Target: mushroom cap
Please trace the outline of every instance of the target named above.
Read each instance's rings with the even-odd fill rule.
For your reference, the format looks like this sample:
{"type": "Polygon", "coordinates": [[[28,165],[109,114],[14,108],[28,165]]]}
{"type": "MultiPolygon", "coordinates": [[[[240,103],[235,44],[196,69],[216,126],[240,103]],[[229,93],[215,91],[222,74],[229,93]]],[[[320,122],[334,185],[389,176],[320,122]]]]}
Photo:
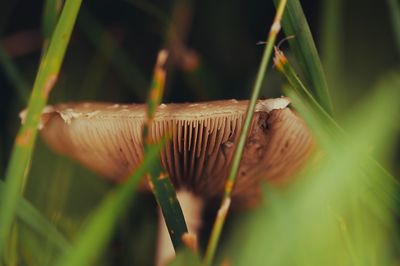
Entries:
{"type": "MultiPolygon", "coordinates": [[[[161,162],[176,188],[185,188],[205,198],[213,198],[222,196],[224,185],[246,113],[248,101],[224,100],[202,103],[162,104],[156,112],[154,121],[149,129],[151,140],[157,141],[168,132],[171,137],[161,153],[161,162]]],[[[104,103],[70,103],[47,108],[42,117],[43,128],[41,134],[45,141],[57,152],[72,157],[97,173],[117,181],[127,177],[139,164],[143,158],[142,130],[146,116],[146,104],[132,104],[128,105],[104,103]]],[[[258,100],[242,158],[235,187],[232,194],[233,200],[248,204],[257,202],[259,195],[259,184],[261,180],[279,181],[285,179],[292,174],[307,157],[313,146],[313,138],[304,123],[288,106],[289,101],[286,97],[276,99],[258,100]]]]}

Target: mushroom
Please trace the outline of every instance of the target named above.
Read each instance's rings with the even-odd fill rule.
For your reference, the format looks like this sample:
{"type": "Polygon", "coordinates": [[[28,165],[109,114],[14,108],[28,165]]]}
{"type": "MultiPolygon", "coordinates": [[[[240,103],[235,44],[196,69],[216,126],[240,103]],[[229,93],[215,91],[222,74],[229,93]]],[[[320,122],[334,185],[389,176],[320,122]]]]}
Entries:
{"type": "MultiPolygon", "coordinates": [[[[201,210],[203,202],[221,197],[231,161],[246,113],[248,101],[224,100],[203,103],[161,104],[155,114],[155,119],[150,129],[150,137],[156,141],[168,132],[172,139],[167,143],[160,155],[162,164],[169,175],[176,189],[189,230],[195,234],[201,225],[201,210]]],[[[47,108],[42,117],[42,127],[41,134],[47,144],[57,152],[72,157],[99,174],[116,181],[121,181],[143,160],[143,150],[142,131],[146,115],[144,104],[132,104],[128,105],[104,103],[61,104],[47,108]]],[[[289,98],[276,99],[258,100],[243,154],[232,198],[234,206],[243,207],[256,204],[260,197],[260,181],[265,180],[279,184],[294,173],[311,152],[313,145],[313,139],[305,124],[289,107],[289,98]]],[[[156,265],[161,265],[174,253],[166,229],[161,226],[160,231],[166,230],[159,238],[159,242],[168,242],[159,245],[156,265]]]]}

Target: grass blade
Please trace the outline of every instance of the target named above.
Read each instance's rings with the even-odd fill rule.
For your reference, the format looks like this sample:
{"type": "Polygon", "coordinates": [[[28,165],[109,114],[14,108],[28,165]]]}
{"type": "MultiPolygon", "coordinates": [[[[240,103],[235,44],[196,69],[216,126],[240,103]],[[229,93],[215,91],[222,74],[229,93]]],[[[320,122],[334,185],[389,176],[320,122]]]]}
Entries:
{"type": "MultiPolygon", "coordinates": [[[[296,37],[288,41],[301,68],[305,75],[308,82],[310,82],[315,93],[316,98],[321,105],[328,113],[332,114],[332,105],[327,82],[325,76],[319,56],[306,19],[299,0],[288,0],[287,9],[282,21],[282,26],[286,36],[294,36],[296,37]]],[[[277,5],[278,1],[274,0],[275,4],[277,5]]]]}
{"type": "Polygon", "coordinates": [[[178,252],[176,257],[173,261],[168,264],[168,266],[183,266],[187,265],[196,266],[201,266],[201,262],[200,259],[197,254],[196,254],[191,250],[186,248],[178,252]]]}
{"type": "Polygon", "coordinates": [[[226,216],[229,210],[231,199],[231,193],[233,189],[237,175],[243,151],[253,115],[257,99],[258,99],[262,83],[265,77],[266,70],[271,57],[276,38],[281,28],[281,21],[287,1],[283,0],[279,2],[274,20],[269,33],[262,59],[257,75],[254,87],[253,88],[251,97],[243,126],[236,149],[234,153],[229,174],[225,186],[224,196],[212,229],[211,235],[208,243],[205,256],[203,262],[204,265],[211,265],[213,261],[226,216]]]}
{"type": "Polygon", "coordinates": [[[68,0],[64,7],[59,21],[50,42],[48,51],[41,61],[30,99],[28,105],[26,119],[16,138],[12,152],[10,161],[6,171],[6,191],[1,199],[0,218],[0,253],[2,252],[9,233],[14,218],[18,197],[24,182],[24,177],[28,170],[27,168],[31,157],[37,133],[41,112],[47,102],[49,94],[57,79],[66,50],[80,6],[82,0],[68,0]]]}
{"type": "Polygon", "coordinates": [[[165,139],[147,150],[147,153],[143,161],[126,183],[120,185],[106,197],[97,209],[93,213],[82,229],[72,248],[65,251],[58,259],[55,265],[60,266],[68,266],[72,265],[77,266],[83,266],[90,265],[101,252],[111,235],[113,229],[117,220],[128,206],[129,202],[131,202],[135,195],[135,190],[141,178],[153,168],[158,159],[161,149],[165,143],[165,139]]]}
{"type": "Polygon", "coordinates": [[[290,64],[287,58],[279,48],[275,47],[275,51],[274,62],[276,69],[282,73],[286,78],[294,92],[311,108],[320,120],[321,125],[325,125],[329,127],[329,132],[335,135],[339,133],[343,133],[343,131],[337,123],[317,101],[312,94],[306,87],[297,74],[294,69],[290,64]]]}
{"type": "MultiPolygon", "coordinates": [[[[149,180],[150,186],[163,214],[173,245],[176,250],[183,246],[182,238],[183,234],[188,232],[183,213],[176,195],[174,188],[168,175],[164,169],[162,168],[160,158],[151,170],[149,180]]],[[[168,55],[166,50],[160,51],[154,71],[152,84],[147,102],[147,122],[144,127],[143,134],[143,139],[145,143],[145,156],[148,149],[155,145],[150,138],[149,130],[152,125],[152,123],[156,109],[160,105],[165,85],[166,75],[165,65],[168,55]]]]}
{"type": "MultiPolygon", "coordinates": [[[[295,93],[300,100],[307,106],[312,110],[315,116],[319,118],[320,123],[319,125],[321,128],[323,124],[329,136],[326,136],[328,139],[336,136],[346,134],[342,127],[336,122],[333,118],[317,101],[306,87],[297,74],[286,57],[280,49],[276,47],[274,61],[276,69],[282,73],[286,78],[291,87],[284,89],[285,94],[291,93],[295,93]]],[[[323,136],[319,139],[323,142],[323,136]]]]}
{"type": "Polygon", "coordinates": [[[55,27],[60,13],[62,8],[63,2],[63,0],[45,0],[43,11],[44,9],[42,20],[42,31],[45,41],[45,46],[47,46],[47,44],[50,39],[55,27]]]}
{"type": "MultiPolygon", "coordinates": [[[[397,102],[399,95],[400,76],[398,75],[375,87],[373,96],[368,98],[354,113],[348,115],[351,119],[348,135],[328,138],[329,144],[323,147],[324,151],[303,173],[298,181],[282,191],[282,189],[267,188],[263,205],[242,223],[237,224],[234,231],[236,238],[229,242],[235,247],[230,251],[235,265],[391,265],[397,261],[396,254],[392,253],[393,246],[391,240],[397,238],[393,224],[394,220],[393,211],[396,205],[394,201],[395,191],[399,187],[372,169],[359,170],[369,163],[369,145],[388,148],[392,146],[397,125],[392,121],[399,121],[399,106],[397,102]]],[[[291,90],[290,96],[296,109],[313,129],[322,130],[320,120],[308,105],[295,91],[291,90]]]]}
{"type": "Polygon", "coordinates": [[[396,41],[397,49],[399,54],[398,54],[400,57],[400,4],[398,0],[387,0],[387,3],[388,5],[391,18],[394,35],[396,41]]]}
{"type": "MultiPolygon", "coordinates": [[[[35,232],[39,234],[44,238],[46,238],[57,247],[62,250],[70,247],[70,245],[66,238],[61,234],[55,226],[51,223],[28,201],[23,198],[19,198],[18,201],[16,211],[17,218],[19,219],[28,226],[35,232]]],[[[5,186],[3,182],[0,182],[0,197],[4,194],[5,186]]]]}
{"type": "MultiPolygon", "coordinates": [[[[322,108],[302,82],[289,62],[282,52],[276,48],[274,61],[277,69],[282,72],[291,86],[283,90],[286,95],[294,97],[294,100],[298,99],[296,105],[300,106],[304,109],[309,109],[311,112],[304,112],[305,118],[312,119],[318,119],[318,123],[312,123],[310,125],[314,132],[321,146],[325,146],[330,143],[334,138],[343,137],[348,135],[342,127],[322,108]],[[316,124],[319,126],[314,127],[312,126],[316,124]]],[[[373,171],[383,179],[397,187],[399,186],[398,181],[371,157],[368,156],[367,163],[369,171],[373,171]]],[[[395,200],[399,202],[399,199],[395,200]]]]}

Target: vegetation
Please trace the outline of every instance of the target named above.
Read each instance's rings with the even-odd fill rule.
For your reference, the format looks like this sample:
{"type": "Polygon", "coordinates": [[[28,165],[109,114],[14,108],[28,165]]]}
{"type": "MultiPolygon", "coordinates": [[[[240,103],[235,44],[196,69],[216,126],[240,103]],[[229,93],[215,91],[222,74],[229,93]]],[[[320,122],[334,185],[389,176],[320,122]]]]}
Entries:
{"type": "MultiPolygon", "coordinates": [[[[132,0],[83,2],[74,0],[45,0],[40,8],[29,1],[16,0],[0,2],[0,128],[0,265],[152,265],[154,261],[157,207],[153,196],[137,192],[135,188],[145,173],[151,173],[153,183],[162,171],[157,158],[165,140],[157,144],[147,143],[145,159],[125,184],[112,184],[66,158],[53,154],[36,136],[42,110],[47,103],[88,100],[97,101],[144,102],[148,91],[153,90],[148,99],[149,124],[155,107],[162,98],[164,102],[196,101],[229,98],[252,98],[251,105],[259,97],[289,96],[293,107],[313,131],[317,145],[316,152],[290,182],[282,186],[263,185],[263,201],[256,208],[215,218],[219,205],[210,202],[207,206],[198,255],[183,247],[177,235],[171,235],[178,250],[174,265],[216,264],[251,265],[396,265],[400,258],[398,229],[400,160],[399,156],[400,80],[399,61],[400,11],[398,2],[391,0],[384,2],[346,1],[320,1],[319,6],[306,5],[298,0],[240,3],[217,1],[206,2],[185,0],[167,1],[152,1],[132,0]],[[158,52],[165,48],[169,53],[169,62],[166,66],[167,80],[157,67],[153,75],[153,68],[158,52]],[[25,123],[20,128],[17,113],[26,107],[25,123]],[[290,37],[273,50],[276,41],[286,36],[290,37]],[[283,34],[278,36],[280,22],[283,28],[283,34]],[[268,63],[273,55],[275,67],[268,63]],[[268,36],[267,42],[255,44],[268,36]]],[[[167,178],[154,192],[170,223],[170,232],[185,232],[186,228],[178,202],[167,203],[174,193],[167,178]]],[[[241,151],[239,147],[228,182],[234,182],[241,151]]],[[[226,201],[230,196],[229,188],[221,197],[226,201]]]]}

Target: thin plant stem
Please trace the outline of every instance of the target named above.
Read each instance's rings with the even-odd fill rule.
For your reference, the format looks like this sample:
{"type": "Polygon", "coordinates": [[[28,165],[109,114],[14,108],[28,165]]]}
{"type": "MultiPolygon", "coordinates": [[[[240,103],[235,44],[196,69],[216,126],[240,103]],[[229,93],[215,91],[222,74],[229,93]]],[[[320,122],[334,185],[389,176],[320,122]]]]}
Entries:
{"type": "Polygon", "coordinates": [[[21,188],[24,183],[24,177],[28,172],[28,166],[31,158],[36,137],[41,114],[43,109],[47,102],[50,93],[57,79],[66,50],[82,0],[68,0],[64,7],[58,24],[50,41],[48,51],[41,61],[30,99],[28,105],[26,119],[24,124],[20,129],[15,141],[9,164],[6,171],[6,189],[4,194],[1,198],[0,215],[0,254],[3,250],[6,242],[14,219],[19,195],[21,191],[21,188]]]}
{"type": "Polygon", "coordinates": [[[396,42],[398,54],[400,57],[400,4],[398,0],[387,0],[387,3],[389,7],[389,10],[391,18],[394,35],[396,42]]]}
{"type": "Polygon", "coordinates": [[[281,28],[281,22],[287,1],[283,0],[279,2],[276,14],[269,33],[262,59],[257,75],[254,87],[253,88],[250,102],[246,114],[246,116],[237,147],[234,154],[230,171],[225,186],[223,199],[215,221],[212,230],[210,238],[207,247],[203,263],[205,265],[211,265],[213,261],[218,243],[227,214],[228,213],[231,201],[231,194],[234,187],[243,151],[250,126],[258,97],[260,92],[262,83],[265,77],[268,64],[270,60],[277,35],[281,28]]]}
{"type": "MultiPolygon", "coordinates": [[[[149,185],[159,205],[164,217],[173,245],[176,250],[183,246],[182,237],[188,231],[181,208],[171,181],[167,173],[163,168],[159,159],[149,173],[149,177],[148,179],[149,185]]],[[[160,51],[154,71],[152,84],[147,102],[147,114],[146,121],[143,132],[143,138],[145,145],[144,149],[146,154],[148,149],[155,145],[149,133],[154,119],[156,109],[160,105],[165,85],[166,75],[165,65],[168,55],[167,51],[165,50],[160,51]]]]}

